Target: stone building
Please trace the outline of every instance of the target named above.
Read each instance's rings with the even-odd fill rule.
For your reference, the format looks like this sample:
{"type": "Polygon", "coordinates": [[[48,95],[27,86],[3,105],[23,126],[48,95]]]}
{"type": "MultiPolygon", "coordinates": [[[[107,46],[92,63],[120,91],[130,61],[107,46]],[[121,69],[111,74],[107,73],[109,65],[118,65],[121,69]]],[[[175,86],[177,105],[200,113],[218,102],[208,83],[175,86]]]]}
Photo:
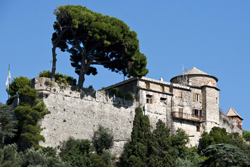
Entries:
{"type": "Polygon", "coordinates": [[[114,146],[111,153],[119,155],[122,152],[124,143],[130,138],[132,130],[136,107],[142,106],[144,114],[148,115],[152,126],[154,129],[159,118],[166,123],[171,129],[173,134],[178,128],[182,128],[189,135],[190,141],[189,146],[197,145],[201,135],[204,131],[209,132],[213,126],[217,126],[226,129],[228,133],[232,133],[237,132],[242,133],[242,119],[233,108],[230,108],[226,115],[222,114],[219,110],[219,89],[216,85],[218,78],[194,68],[178,76],[174,77],[168,82],[146,78],[130,78],[122,82],[107,87],[107,89],[118,88],[122,91],[132,93],[135,100],[127,100],[123,97],[119,97],[104,91],[99,91],[89,88],[79,90],[74,87],[62,85],[55,82],[51,82],[49,78],[34,78],[32,81],[32,87],[36,88],[38,92],[38,96],[43,100],[51,114],[46,115],[40,122],[42,130],[41,135],[45,136],[45,142],[40,141],[40,145],[46,147],[57,147],[61,141],[67,140],[71,136],[77,139],[91,139],[95,130],[96,130],[99,124],[112,130],[114,135],[114,146]]]}
{"type": "Polygon", "coordinates": [[[204,131],[208,132],[215,126],[223,128],[226,128],[228,133],[232,133],[237,132],[242,134],[242,118],[235,112],[233,108],[230,108],[226,115],[222,114],[219,110],[219,92],[220,90],[217,86],[218,79],[216,77],[206,73],[194,67],[192,69],[180,75],[174,77],[168,82],[163,81],[163,79],[157,80],[143,77],[141,78],[130,78],[122,82],[107,87],[107,89],[118,88],[123,92],[127,92],[132,93],[141,107],[143,108],[144,114],[148,115],[152,125],[154,127],[158,119],[162,119],[170,127],[173,134],[179,127],[186,131],[190,138],[190,146],[197,145],[201,136],[204,131]]]}

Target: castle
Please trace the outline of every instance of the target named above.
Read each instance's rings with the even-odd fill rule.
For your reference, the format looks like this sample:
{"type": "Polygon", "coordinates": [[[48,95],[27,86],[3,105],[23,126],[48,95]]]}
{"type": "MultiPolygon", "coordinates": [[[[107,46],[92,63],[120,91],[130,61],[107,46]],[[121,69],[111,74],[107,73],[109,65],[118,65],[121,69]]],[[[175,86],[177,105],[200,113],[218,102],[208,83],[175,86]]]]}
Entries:
{"type": "Polygon", "coordinates": [[[106,87],[109,89],[116,87],[125,92],[134,93],[139,105],[143,108],[144,114],[154,118],[156,113],[162,115],[160,119],[164,120],[167,125],[171,127],[172,133],[179,128],[181,128],[190,136],[190,146],[197,145],[201,135],[204,131],[208,132],[215,126],[226,128],[228,133],[238,132],[241,136],[242,132],[242,119],[236,111],[231,107],[225,115],[219,111],[219,93],[220,89],[216,86],[218,79],[214,76],[208,74],[194,67],[192,69],[180,75],[174,77],[168,82],[164,82],[162,78],[160,80],[156,80],[143,77],[144,78],[131,78],[119,83],[106,87]]]}
{"type": "Polygon", "coordinates": [[[133,101],[102,91],[97,91],[90,89],[85,89],[80,91],[76,91],[71,87],[67,87],[63,89],[56,82],[52,86],[45,83],[48,78],[37,78],[33,79],[33,86],[39,91],[39,97],[43,99],[47,107],[51,112],[40,123],[43,130],[41,133],[45,138],[46,142],[40,142],[40,145],[56,147],[60,141],[66,140],[70,136],[83,139],[91,139],[94,131],[100,124],[113,130],[115,144],[112,152],[118,154],[122,152],[123,146],[127,139],[129,139],[131,134],[136,107],[141,106],[145,115],[148,115],[153,129],[159,118],[168,125],[173,133],[180,127],[189,135],[190,141],[188,146],[192,147],[198,144],[201,135],[204,131],[209,132],[213,126],[217,126],[226,129],[228,133],[232,133],[237,132],[242,134],[242,117],[231,107],[225,115],[219,111],[219,93],[220,89],[216,86],[218,79],[214,76],[208,74],[194,67],[190,70],[182,74],[172,78],[169,82],[142,77],[143,78],[130,78],[126,80],[107,87],[107,91],[113,88],[118,88],[123,92],[128,92],[134,95],[133,101]]]}

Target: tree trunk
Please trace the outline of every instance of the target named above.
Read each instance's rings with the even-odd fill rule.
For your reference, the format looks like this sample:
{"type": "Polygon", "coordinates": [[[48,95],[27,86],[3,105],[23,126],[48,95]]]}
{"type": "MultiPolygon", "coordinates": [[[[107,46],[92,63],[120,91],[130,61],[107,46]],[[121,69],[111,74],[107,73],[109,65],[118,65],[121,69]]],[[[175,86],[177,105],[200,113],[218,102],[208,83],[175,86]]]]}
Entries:
{"type": "Polygon", "coordinates": [[[81,64],[81,69],[79,75],[78,83],[78,87],[81,88],[83,87],[83,84],[85,80],[85,75],[87,71],[86,66],[87,68],[87,63],[85,59],[83,58],[82,57],[81,64]]]}
{"type": "Polygon", "coordinates": [[[56,68],[56,64],[57,58],[56,60],[56,55],[55,50],[56,52],[56,48],[57,47],[53,46],[52,51],[52,58],[53,56],[52,65],[52,71],[51,76],[50,76],[53,81],[55,81],[55,74],[56,68]]]}
{"type": "Polygon", "coordinates": [[[83,87],[83,84],[85,80],[85,74],[80,71],[78,83],[78,87],[81,88],[83,87]]]}

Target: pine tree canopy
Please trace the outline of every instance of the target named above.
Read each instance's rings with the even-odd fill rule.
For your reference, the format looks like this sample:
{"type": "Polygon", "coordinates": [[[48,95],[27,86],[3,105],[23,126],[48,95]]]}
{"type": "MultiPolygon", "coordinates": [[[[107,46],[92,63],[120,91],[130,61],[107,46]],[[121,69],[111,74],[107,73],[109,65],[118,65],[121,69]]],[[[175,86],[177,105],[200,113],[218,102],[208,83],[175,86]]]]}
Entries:
{"type": "MultiPolygon", "coordinates": [[[[144,76],[149,72],[146,68],[147,60],[145,55],[139,52],[139,41],[137,37],[137,33],[134,31],[130,31],[130,28],[122,21],[114,17],[110,17],[90,10],[82,6],[66,5],[64,6],[60,6],[53,12],[56,16],[56,21],[54,24],[54,29],[55,31],[52,36],[53,49],[58,47],[63,51],[68,51],[71,55],[71,65],[75,68],[75,72],[79,75],[78,86],[82,87],[85,77],[83,76],[92,74],[97,75],[97,69],[92,65],[101,65],[115,72],[121,72],[125,75],[139,77],[144,76]]],[[[55,70],[56,57],[55,50],[53,50],[53,60],[52,77],[54,76],[55,70]]]]}

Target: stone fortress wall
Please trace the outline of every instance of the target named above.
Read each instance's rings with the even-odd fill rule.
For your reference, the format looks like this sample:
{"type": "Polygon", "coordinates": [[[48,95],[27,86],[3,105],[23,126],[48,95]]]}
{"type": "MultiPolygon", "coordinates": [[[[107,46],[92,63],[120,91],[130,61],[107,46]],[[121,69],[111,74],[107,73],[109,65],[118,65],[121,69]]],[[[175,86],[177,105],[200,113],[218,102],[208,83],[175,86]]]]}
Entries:
{"type": "MultiPolygon", "coordinates": [[[[67,140],[71,136],[77,139],[91,139],[95,130],[97,130],[99,124],[112,130],[114,134],[114,146],[111,152],[118,155],[122,152],[124,143],[130,138],[133,125],[133,121],[135,113],[135,109],[138,105],[138,103],[134,101],[124,100],[124,98],[116,97],[103,91],[97,91],[89,89],[85,89],[79,92],[74,90],[69,86],[62,90],[57,83],[53,82],[53,87],[49,84],[45,84],[45,82],[51,82],[49,78],[33,78],[33,87],[38,90],[39,97],[43,99],[46,106],[51,113],[45,116],[45,118],[40,121],[41,128],[43,128],[41,133],[45,138],[45,142],[40,141],[39,145],[46,147],[46,146],[55,147],[59,145],[61,141],[67,140]]],[[[164,119],[160,113],[154,113],[154,115],[150,117],[150,122],[156,123],[159,118],[164,119]]]]}
{"type": "Polygon", "coordinates": [[[114,134],[114,147],[111,152],[118,155],[122,152],[124,143],[130,138],[133,125],[133,121],[135,113],[135,108],[139,106],[143,108],[144,114],[148,115],[152,127],[154,128],[159,118],[168,125],[173,133],[179,128],[184,129],[190,138],[190,142],[187,146],[192,146],[197,145],[201,135],[205,131],[209,132],[213,126],[218,126],[226,129],[228,133],[237,132],[241,134],[241,130],[237,124],[237,121],[229,118],[223,114],[220,115],[218,107],[212,110],[206,111],[207,113],[203,113],[203,121],[194,120],[190,116],[192,108],[200,109],[209,107],[208,104],[213,108],[219,97],[217,90],[209,87],[199,88],[179,85],[174,83],[171,89],[171,83],[148,79],[143,79],[138,82],[132,79],[124,86],[120,88],[126,91],[129,89],[137,95],[134,101],[125,100],[124,98],[115,96],[102,91],[96,91],[92,89],[83,89],[77,92],[74,87],[68,86],[64,88],[54,82],[52,86],[49,78],[34,78],[32,86],[38,90],[39,97],[43,99],[51,114],[46,115],[44,119],[40,121],[41,126],[43,129],[41,133],[45,138],[46,142],[40,142],[40,146],[45,146],[55,147],[59,145],[61,141],[66,140],[71,136],[78,139],[91,139],[95,130],[97,130],[99,124],[112,130],[114,134]],[[201,93],[203,102],[193,102],[193,93],[201,93]],[[183,113],[188,117],[184,119],[174,119],[172,114],[176,114],[175,118],[181,116],[176,113],[183,107],[183,113]],[[146,87],[146,83],[152,80],[150,92],[146,87]],[[147,95],[152,96],[151,104],[147,104],[147,95]],[[218,112],[218,117],[213,118],[214,114],[218,112]],[[209,93],[212,93],[211,100],[209,93]],[[201,127],[198,131],[196,127],[201,127]],[[153,90],[157,88],[158,90],[153,90]],[[215,112],[209,113],[211,111],[215,112]]]}

